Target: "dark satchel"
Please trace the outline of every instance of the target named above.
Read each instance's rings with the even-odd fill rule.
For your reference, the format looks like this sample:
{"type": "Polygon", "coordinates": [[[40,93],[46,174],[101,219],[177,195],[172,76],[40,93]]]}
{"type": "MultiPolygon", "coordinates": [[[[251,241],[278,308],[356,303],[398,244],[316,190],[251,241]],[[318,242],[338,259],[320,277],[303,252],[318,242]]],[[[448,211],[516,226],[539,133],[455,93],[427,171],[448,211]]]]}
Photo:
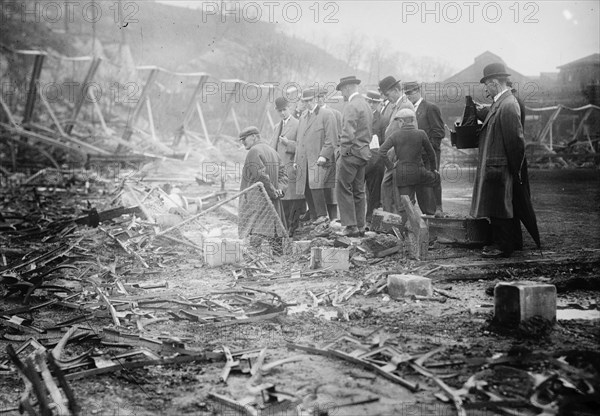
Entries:
{"type": "Polygon", "coordinates": [[[459,149],[473,148],[477,148],[479,144],[479,136],[481,129],[481,125],[478,124],[477,111],[475,104],[471,96],[466,96],[465,99],[466,103],[461,124],[455,126],[455,131],[451,131],[451,144],[459,149]]]}

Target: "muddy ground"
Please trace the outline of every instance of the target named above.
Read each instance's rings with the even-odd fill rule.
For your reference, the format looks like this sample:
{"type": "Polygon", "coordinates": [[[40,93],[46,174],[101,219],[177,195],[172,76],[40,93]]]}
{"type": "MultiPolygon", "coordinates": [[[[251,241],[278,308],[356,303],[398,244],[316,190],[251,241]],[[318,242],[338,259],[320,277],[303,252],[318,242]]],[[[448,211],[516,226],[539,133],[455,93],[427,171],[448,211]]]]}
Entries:
{"type": "MultiPolygon", "coordinates": [[[[479,369],[478,359],[488,359],[502,353],[542,352],[551,354],[569,350],[596,351],[600,340],[599,320],[560,320],[553,328],[531,327],[500,329],[491,324],[493,305],[491,289],[498,281],[525,280],[556,283],[559,289],[558,306],[597,310],[599,301],[600,239],[600,176],[597,170],[536,170],[531,172],[532,191],[543,247],[538,251],[529,236],[525,235],[525,249],[510,259],[489,262],[481,259],[477,248],[454,247],[437,243],[431,245],[428,261],[409,260],[398,254],[373,265],[353,265],[350,271],[296,279],[233,279],[234,264],[214,269],[206,268],[198,254],[186,248],[180,249],[180,254],[145,277],[149,281],[168,281],[170,288],[149,290],[142,293],[182,294],[189,298],[217,290],[246,286],[277,292],[286,303],[310,306],[305,310],[260,323],[221,327],[217,325],[201,326],[195,323],[169,321],[148,327],[147,336],[168,335],[191,338],[190,347],[211,350],[226,345],[232,350],[268,347],[266,363],[299,353],[301,360],[280,366],[262,380],[274,383],[279,391],[289,392],[302,398],[305,409],[327,409],[330,415],[361,415],[456,414],[451,404],[442,402],[433,396],[442,390],[430,379],[409,369],[400,372],[403,378],[419,384],[421,391],[414,393],[373,373],[341,360],[288,349],[287,343],[320,345],[341,335],[350,335],[363,339],[377,329],[387,337],[387,343],[409,354],[425,353],[443,345],[445,350],[431,358],[431,362],[457,360],[463,363],[441,368],[440,373],[456,373],[444,382],[457,389],[479,369]],[[359,292],[342,305],[313,308],[308,289],[314,293],[344,289],[360,281],[368,283],[378,275],[391,270],[406,271],[418,268],[422,273],[440,267],[430,275],[436,288],[445,290],[460,299],[447,298],[443,301],[393,300],[384,292],[368,296],[359,292]],[[377,396],[379,400],[368,404],[343,407],[338,406],[353,397],[377,396]]],[[[238,400],[248,395],[246,374],[232,372],[226,384],[218,381],[224,362],[214,362],[143,368],[90,377],[72,382],[72,387],[85,415],[185,415],[238,414],[208,399],[209,392],[218,393],[238,400]]],[[[452,215],[465,215],[469,209],[473,172],[466,170],[460,175],[447,176],[443,186],[445,210],[452,215]]],[[[16,406],[24,384],[16,374],[0,377],[0,411],[16,406]]],[[[308,268],[308,255],[273,258],[267,267],[279,273],[308,268]]],[[[33,313],[34,318],[49,325],[72,317],[71,311],[54,308],[33,313]]],[[[67,355],[74,355],[98,344],[68,345],[67,355]]],[[[89,325],[97,329],[110,325],[110,319],[97,319],[89,325]]],[[[2,310],[18,306],[18,298],[5,299],[2,310]]],[[[0,359],[9,341],[2,339],[0,343],[0,359]]],[[[469,414],[494,414],[492,410],[480,409],[469,414]]],[[[534,362],[528,369],[538,373],[542,371],[534,362]]]]}

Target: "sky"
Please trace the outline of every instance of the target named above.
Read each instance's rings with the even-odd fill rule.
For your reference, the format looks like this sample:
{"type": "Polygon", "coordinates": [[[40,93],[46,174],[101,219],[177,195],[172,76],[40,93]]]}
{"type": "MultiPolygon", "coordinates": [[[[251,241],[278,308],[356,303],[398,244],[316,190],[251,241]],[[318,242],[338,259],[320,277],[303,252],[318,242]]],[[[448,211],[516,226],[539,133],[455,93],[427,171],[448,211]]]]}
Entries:
{"type": "MultiPolygon", "coordinates": [[[[513,1],[402,1],[398,0],[378,1],[351,0],[333,1],[266,1],[229,1],[231,10],[237,10],[224,18],[253,20],[260,14],[261,20],[277,24],[281,29],[318,45],[339,45],[354,32],[368,44],[383,43],[392,49],[418,56],[431,56],[445,61],[457,71],[473,64],[474,57],[488,50],[500,56],[508,66],[525,75],[537,75],[541,72],[558,72],[558,66],[600,51],[600,1],[513,1]]],[[[204,8],[208,12],[221,11],[222,1],[183,1],[165,0],[160,2],[186,7],[204,8]]]]}

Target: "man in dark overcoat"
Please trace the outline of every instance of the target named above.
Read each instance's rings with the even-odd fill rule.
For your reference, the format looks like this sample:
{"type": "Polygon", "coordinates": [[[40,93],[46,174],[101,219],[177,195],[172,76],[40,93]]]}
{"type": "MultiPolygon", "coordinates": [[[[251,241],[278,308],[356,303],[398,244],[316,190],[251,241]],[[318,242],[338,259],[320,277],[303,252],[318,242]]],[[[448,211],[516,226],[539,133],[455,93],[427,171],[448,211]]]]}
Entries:
{"type": "Polygon", "coordinates": [[[527,173],[525,168],[525,146],[520,106],[507,84],[509,75],[502,63],[491,63],[484,68],[484,75],[480,82],[484,84],[486,92],[494,99],[484,119],[479,139],[479,157],[471,207],[471,215],[475,217],[489,217],[491,222],[494,246],[485,247],[482,256],[487,257],[509,257],[522,241],[519,218],[519,213],[515,212],[513,204],[513,191],[516,184],[528,183],[527,173]]]}
{"type": "Polygon", "coordinates": [[[367,223],[371,222],[373,211],[381,206],[381,186],[385,169],[385,166],[376,150],[384,143],[384,132],[385,128],[382,128],[382,115],[381,106],[383,101],[380,94],[376,91],[367,91],[365,98],[371,107],[373,117],[372,130],[373,138],[370,145],[372,152],[371,157],[365,169],[365,178],[367,193],[367,208],[366,219],[367,223]]]}
{"type": "Polygon", "coordinates": [[[285,217],[281,201],[288,183],[288,178],[284,164],[277,152],[261,139],[259,131],[256,127],[250,126],[242,131],[239,136],[242,143],[248,151],[242,171],[240,192],[258,182],[262,182],[271,205],[259,203],[266,198],[260,195],[262,191],[258,188],[253,189],[241,196],[239,203],[239,215],[238,230],[241,239],[252,236],[266,238],[273,243],[276,252],[281,250],[281,242],[283,237],[287,236],[285,217]],[[273,214],[273,208],[278,217],[273,214]]]}

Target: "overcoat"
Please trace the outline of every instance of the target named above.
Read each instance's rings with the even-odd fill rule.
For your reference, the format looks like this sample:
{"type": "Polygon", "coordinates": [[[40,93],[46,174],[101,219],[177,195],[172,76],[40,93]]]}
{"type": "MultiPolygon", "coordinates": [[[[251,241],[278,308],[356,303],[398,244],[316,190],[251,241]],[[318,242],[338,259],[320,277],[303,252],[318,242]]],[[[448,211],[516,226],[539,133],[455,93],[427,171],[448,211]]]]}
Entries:
{"type": "Polygon", "coordinates": [[[276,197],[275,189],[285,189],[288,182],[287,174],[281,158],[273,148],[264,142],[259,142],[249,149],[245,159],[240,187],[240,192],[257,182],[262,182],[271,203],[269,207],[260,188],[254,188],[240,197],[239,206],[239,224],[238,229],[240,238],[245,238],[252,234],[267,237],[282,237],[286,235],[285,228],[286,224],[281,201],[276,197]],[[281,224],[272,216],[272,205],[281,220],[281,224]]]}
{"type": "Polygon", "coordinates": [[[479,141],[479,156],[471,207],[471,215],[475,217],[482,217],[513,218],[513,178],[521,180],[521,169],[525,156],[525,145],[519,105],[515,97],[510,91],[505,91],[490,108],[483,123],[479,141]]]}
{"type": "Polygon", "coordinates": [[[288,178],[288,186],[284,189],[285,194],[282,200],[288,200],[303,199],[303,195],[298,195],[296,191],[296,173],[293,166],[297,142],[297,133],[299,121],[291,115],[283,127],[283,120],[276,124],[270,144],[277,152],[281,158],[285,167],[288,178]],[[286,147],[279,140],[279,136],[285,136],[289,141],[286,147]]]}
{"type": "Polygon", "coordinates": [[[299,121],[295,160],[297,166],[296,175],[296,191],[298,195],[304,195],[307,175],[310,189],[318,189],[335,188],[336,181],[335,174],[335,166],[334,147],[338,140],[337,120],[333,112],[329,109],[317,106],[314,112],[305,111],[299,121]],[[317,166],[317,160],[321,155],[328,160],[323,166],[317,166]]]}

